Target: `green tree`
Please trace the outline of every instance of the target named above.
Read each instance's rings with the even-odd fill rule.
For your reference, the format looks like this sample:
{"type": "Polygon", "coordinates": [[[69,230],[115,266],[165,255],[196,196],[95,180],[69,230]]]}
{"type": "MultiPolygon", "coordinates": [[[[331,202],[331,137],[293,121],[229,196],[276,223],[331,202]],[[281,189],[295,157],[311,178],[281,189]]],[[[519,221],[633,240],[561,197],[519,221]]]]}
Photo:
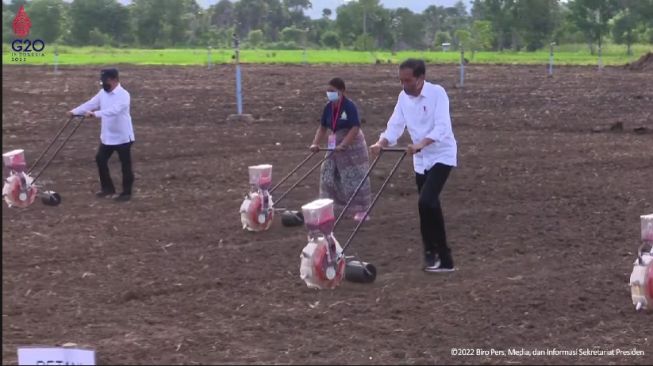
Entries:
{"type": "Polygon", "coordinates": [[[299,28],[306,28],[310,22],[310,18],[304,15],[304,10],[312,8],[312,4],[310,0],[283,0],[283,5],[288,11],[291,24],[299,28]]]}
{"type": "Polygon", "coordinates": [[[618,44],[627,44],[627,54],[632,55],[631,45],[636,41],[636,35],[635,31],[636,25],[635,18],[630,9],[627,8],[620,11],[611,21],[611,31],[614,42],[618,44]]]}
{"type": "Polygon", "coordinates": [[[130,41],[130,14],[128,9],[115,0],[74,0],[70,6],[70,34],[68,39],[75,44],[86,45],[90,43],[90,34],[92,30],[97,28],[99,32],[109,35],[112,39],[120,43],[126,43],[130,41]]]}
{"type": "Polygon", "coordinates": [[[325,18],[330,18],[332,14],[332,10],[327,8],[324,8],[322,11],[322,17],[325,18]]]}
{"type": "MultiPolygon", "coordinates": [[[[12,0],[7,6],[7,11],[8,9],[11,13],[16,14],[22,5],[26,8],[28,7],[29,3],[29,1],[25,0],[12,0]]],[[[4,8],[3,11],[3,15],[5,11],[5,9],[4,8]]],[[[4,0],[3,3],[4,5],[4,0]]],[[[12,19],[13,21],[13,16],[12,19]]]]}
{"type": "Polygon", "coordinates": [[[609,27],[609,22],[618,9],[618,4],[617,0],[571,0],[568,5],[570,10],[569,16],[571,20],[586,37],[592,54],[594,54],[594,46],[595,41],[601,48],[603,37],[607,34],[609,27]]]}
{"type": "Polygon", "coordinates": [[[332,49],[339,49],[340,47],[340,40],[337,33],[333,31],[328,31],[324,33],[323,32],[321,39],[321,43],[326,47],[332,49]]]}
{"type": "Polygon", "coordinates": [[[561,3],[559,7],[559,13],[557,14],[558,24],[554,32],[552,40],[558,44],[575,43],[585,43],[586,38],[576,25],[571,21],[570,12],[566,3],[561,3]]]}
{"type": "Polygon", "coordinates": [[[653,0],[619,0],[619,4],[621,9],[610,22],[611,26],[611,32],[613,40],[618,44],[627,44],[627,55],[632,55],[631,45],[638,41],[639,36],[643,36],[643,40],[646,41],[645,34],[647,28],[653,28],[653,0]]]}
{"type": "Polygon", "coordinates": [[[400,8],[390,12],[390,25],[392,32],[395,45],[394,50],[407,48],[416,49],[422,49],[424,46],[424,27],[423,18],[406,8],[400,8]]]}
{"type": "Polygon", "coordinates": [[[515,16],[514,12],[515,0],[486,0],[484,1],[478,0],[473,2],[472,15],[476,20],[486,20],[491,22],[493,31],[495,35],[495,43],[492,48],[500,51],[515,45],[515,16]]]}
{"type": "Polygon", "coordinates": [[[135,35],[138,43],[141,46],[152,47],[156,44],[163,46],[164,41],[162,31],[165,11],[164,7],[155,5],[157,2],[153,0],[135,0],[130,8],[134,24],[135,35]]]}
{"type": "Polygon", "coordinates": [[[102,32],[97,28],[93,28],[89,33],[89,45],[97,46],[101,46],[110,45],[113,41],[110,35],[106,34],[102,32]]]}
{"type": "Polygon", "coordinates": [[[434,43],[436,48],[439,48],[443,42],[437,42],[437,34],[440,32],[446,32],[444,25],[445,23],[445,19],[447,16],[444,10],[444,7],[432,5],[425,9],[425,10],[422,14],[426,36],[425,34],[425,40],[427,44],[434,43]]]}
{"type": "Polygon", "coordinates": [[[263,42],[264,38],[263,33],[261,30],[253,30],[249,32],[248,38],[248,42],[250,46],[254,48],[258,48],[263,42]]]}
{"type": "Polygon", "coordinates": [[[210,20],[210,24],[219,28],[228,28],[233,25],[234,15],[234,7],[233,3],[229,0],[221,0],[217,3],[209,7],[210,20]]]}
{"type": "Polygon", "coordinates": [[[190,23],[190,28],[187,32],[187,43],[194,46],[208,46],[208,30],[210,26],[210,14],[208,10],[199,9],[197,10],[186,14],[183,19],[190,23]]]}
{"type": "Polygon", "coordinates": [[[451,41],[451,36],[448,32],[444,31],[440,31],[435,34],[435,37],[434,46],[437,50],[441,48],[443,43],[450,43],[451,41]]]}
{"type": "Polygon", "coordinates": [[[326,32],[334,30],[334,21],[327,17],[322,17],[318,19],[311,20],[309,25],[308,42],[318,45],[322,44],[322,37],[326,32]]]}
{"type": "Polygon", "coordinates": [[[305,31],[292,26],[293,27],[288,27],[284,28],[281,32],[281,40],[284,42],[293,42],[297,44],[302,44],[304,38],[305,31]]]}
{"type": "Polygon", "coordinates": [[[3,20],[2,27],[2,33],[3,43],[7,43],[11,42],[14,37],[12,25],[12,22],[15,16],[15,14],[3,0],[2,5],[2,16],[3,20]]]}
{"type": "Polygon", "coordinates": [[[473,48],[472,43],[471,37],[471,33],[468,31],[464,29],[460,29],[454,32],[454,38],[453,42],[456,49],[460,49],[462,45],[463,48],[468,50],[473,48]]]}
{"type": "Polygon", "coordinates": [[[554,16],[557,14],[558,0],[528,0],[515,3],[514,10],[514,17],[515,21],[513,27],[515,27],[519,36],[524,42],[528,51],[534,51],[541,48],[551,40],[554,31],[557,25],[557,20],[554,16]]]}
{"type": "MultiPolygon", "coordinates": [[[[367,34],[372,38],[374,42],[384,47],[389,47],[392,43],[392,35],[390,32],[390,27],[391,21],[389,12],[380,5],[379,0],[360,0],[356,2],[352,1],[341,6],[336,9],[337,16],[335,25],[338,32],[340,40],[347,46],[354,45],[358,37],[363,34],[367,34]]],[[[367,37],[364,43],[367,48],[367,37]]],[[[359,41],[357,47],[361,46],[359,41]]]]}
{"type": "Polygon", "coordinates": [[[264,22],[265,26],[264,31],[267,41],[272,42],[277,42],[280,38],[280,33],[282,29],[292,24],[287,10],[278,0],[271,0],[267,2],[267,10],[264,22]]]}
{"type": "Polygon", "coordinates": [[[627,0],[628,7],[632,9],[632,13],[636,15],[636,19],[638,23],[649,28],[653,28],[653,0],[627,0]]]}
{"type": "Polygon", "coordinates": [[[629,1],[629,5],[631,8],[631,13],[636,15],[635,19],[637,24],[635,32],[639,40],[653,44],[653,0],[641,0],[637,1],[629,1]]]}
{"type": "Polygon", "coordinates": [[[193,32],[192,26],[198,17],[201,17],[200,9],[194,0],[134,0],[131,9],[134,20],[135,33],[140,45],[145,46],[159,48],[184,44],[187,44],[189,40],[189,33],[193,32]]]}
{"type": "Polygon", "coordinates": [[[253,29],[265,29],[265,20],[268,13],[269,7],[267,2],[263,0],[242,0],[235,2],[234,9],[236,24],[237,35],[242,39],[253,29]]]}
{"type": "Polygon", "coordinates": [[[448,31],[451,33],[455,33],[456,30],[460,29],[464,29],[468,28],[471,20],[466,10],[465,4],[460,0],[458,0],[455,5],[451,7],[447,7],[443,8],[443,12],[442,23],[441,29],[448,31]]]}
{"type": "Polygon", "coordinates": [[[375,49],[375,41],[373,37],[371,35],[367,34],[360,34],[356,39],[354,45],[354,49],[360,51],[371,51],[375,49]]]}
{"type": "Polygon", "coordinates": [[[64,14],[64,4],[62,0],[34,0],[28,4],[26,10],[32,22],[32,27],[30,33],[31,37],[42,39],[47,43],[56,41],[62,35],[62,21],[64,14]]]}
{"type": "Polygon", "coordinates": [[[209,29],[209,44],[217,48],[233,48],[233,35],[236,31],[234,26],[227,28],[218,28],[212,25],[209,29]]]}
{"type": "Polygon", "coordinates": [[[311,0],[283,0],[284,4],[284,6],[293,11],[297,12],[312,8],[312,4],[311,0]]]}
{"type": "Polygon", "coordinates": [[[492,30],[492,26],[490,21],[481,20],[477,20],[473,22],[470,37],[471,35],[471,42],[473,57],[476,51],[491,49],[494,38],[494,35],[492,30]]]}

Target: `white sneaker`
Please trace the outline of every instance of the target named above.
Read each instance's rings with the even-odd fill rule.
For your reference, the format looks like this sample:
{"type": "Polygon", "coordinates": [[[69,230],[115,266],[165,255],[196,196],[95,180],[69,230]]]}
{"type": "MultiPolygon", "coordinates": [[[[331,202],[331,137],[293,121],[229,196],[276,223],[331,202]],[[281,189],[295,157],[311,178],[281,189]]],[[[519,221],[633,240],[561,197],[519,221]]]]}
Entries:
{"type": "Polygon", "coordinates": [[[370,220],[370,216],[369,214],[365,217],[365,212],[363,211],[355,214],[353,218],[354,220],[359,222],[362,221],[362,220],[364,216],[365,218],[365,221],[369,221],[370,220]]]}
{"type": "Polygon", "coordinates": [[[441,262],[439,258],[432,264],[434,265],[427,265],[424,267],[424,271],[434,273],[451,272],[455,271],[455,267],[443,267],[441,262]]]}

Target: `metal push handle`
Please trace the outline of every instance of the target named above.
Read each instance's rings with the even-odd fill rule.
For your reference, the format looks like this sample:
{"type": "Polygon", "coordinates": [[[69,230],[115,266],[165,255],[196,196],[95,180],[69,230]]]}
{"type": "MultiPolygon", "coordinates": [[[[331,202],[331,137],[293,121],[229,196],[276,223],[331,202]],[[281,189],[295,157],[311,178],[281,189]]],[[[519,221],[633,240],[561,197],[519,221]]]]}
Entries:
{"type": "Polygon", "coordinates": [[[358,185],[339,215],[336,220],[334,224],[334,230],[343,217],[345,213],[364,184],[366,180],[369,176],[371,172],[381,157],[382,153],[380,153],[374,160],[368,169],[364,177],[358,185]]]}
{"type": "Polygon", "coordinates": [[[307,172],[296,182],[278,198],[275,202],[275,204],[277,204],[293,189],[303,181],[316,169],[327,159],[333,154],[333,150],[327,150],[330,152],[316,164],[307,172]]]}
{"type": "Polygon", "coordinates": [[[401,152],[406,153],[406,150],[403,148],[382,148],[381,152],[377,156],[372,163],[366,173],[364,177],[359,184],[341,212],[336,220],[334,224],[334,229],[343,218],[345,213],[364,184],[365,181],[369,176],[371,172],[379,160],[383,152],[401,152]]]}
{"type": "Polygon", "coordinates": [[[85,116],[76,115],[72,115],[67,121],[52,139],[46,147],[41,153],[37,159],[33,163],[31,168],[27,171],[28,174],[32,172],[32,171],[37,165],[40,161],[54,144],[59,137],[75,118],[80,117],[84,118],[83,117],[85,116]]]}
{"type": "MultiPolygon", "coordinates": [[[[345,251],[348,248],[352,241],[352,240],[357,233],[359,229],[365,221],[368,215],[371,211],[390,179],[394,174],[401,163],[407,154],[407,153],[404,149],[403,152],[398,160],[393,167],[387,178],[385,180],[377,193],[374,198],[369,208],[365,212],[364,216],[362,218],[358,223],[354,230],[349,237],[346,242],[342,249],[343,256],[345,251]]],[[[391,151],[396,151],[395,149],[391,151]]]]}
{"type": "Polygon", "coordinates": [[[311,152],[303,161],[298,164],[295,168],[276,184],[273,188],[269,190],[269,193],[272,193],[282,184],[299,169],[318,152],[311,152]]]}
{"type": "Polygon", "coordinates": [[[66,144],[76,131],[81,125],[85,118],[85,116],[79,116],[77,115],[70,118],[69,120],[50,143],[46,149],[42,152],[41,156],[37,159],[28,173],[32,171],[36,166],[37,163],[42,159],[45,154],[54,144],[56,138],[60,136],[64,129],[77,117],[81,117],[73,129],[70,133],[64,140],[45,164],[35,176],[32,182],[33,185],[36,181],[66,144]]]}
{"type": "Polygon", "coordinates": [[[319,148],[318,151],[312,152],[310,152],[308,156],[301,162],[289,173],[276,184],[273,188],[268,191],[272,193],[282,184],[286,181],[309,160],[318,152],[323,151],[334,151],[334,149],[319,148]]]}

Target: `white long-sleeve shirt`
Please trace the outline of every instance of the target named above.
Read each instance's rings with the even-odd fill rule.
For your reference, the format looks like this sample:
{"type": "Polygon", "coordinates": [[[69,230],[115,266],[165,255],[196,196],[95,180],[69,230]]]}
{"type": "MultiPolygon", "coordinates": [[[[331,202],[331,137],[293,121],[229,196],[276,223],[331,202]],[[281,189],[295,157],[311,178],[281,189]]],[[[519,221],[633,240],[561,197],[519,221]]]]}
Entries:
{"type": "Polygon", "coordinates": [[[101,131],[100,138],[103,145],[118,145],[134,141],[135,139],[130,112],[130,94],[119,84],[110,92],[101,90],[92,98],[71,111],[76,115],[81,115],[87,112],[93,112],[95,116],[101,118],[101,131]]]}
{"type": "Polygon", "coordinates": [[[449,99],[443,87],[425,81],[419,96],[414,97],[407,94],[402,90],[399,95],[394,111],[389,120],[385,131],[381,134],[381,138],[385,138],[391,146],[396,145],[397,141],[407,127],[412,140],[415,144],[420,142],[425,138],[429,138],[435,142],[425,147],[418,153],[413,155],[413,165],[416,173],[423,174],[437,163],[453,166],[457,166],[457,145],[452,128],[449,110],[449,99]]]}

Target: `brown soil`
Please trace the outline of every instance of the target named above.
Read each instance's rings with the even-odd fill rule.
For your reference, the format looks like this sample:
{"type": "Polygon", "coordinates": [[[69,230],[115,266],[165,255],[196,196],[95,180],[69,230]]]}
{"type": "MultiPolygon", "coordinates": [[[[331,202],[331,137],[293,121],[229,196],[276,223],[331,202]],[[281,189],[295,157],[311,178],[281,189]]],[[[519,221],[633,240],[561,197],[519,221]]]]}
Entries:
{"type": "MultiPolygon", "coordinates": [[[[423,273],[412,163],[405,160],[352,245],[352,252],[378,267],[377,281],[368,285],[346,283],[330,291],[309,290],[299,278],[299,253],[307,242],[304,228],[284,228],[278,217],[269,232],[243,232],[237,210],[247,189],[247,165],[271,163],[276,182],[304,158],[325,100],[325,85],[332,76],[344,77],[351,97],[360,108],[368,143],[374,142],[393,109],[399,89],[396,66],[243,66],[245,112],[254,115],[253,123],[226,123],[228,115],[235,112],[233,67],[200,68],[120,67],[124,87],[130,91],[137,142],[133,147],[136,178],[134,198],[126,204],[94,199],[98,184],[94,157],[99,135],[98,120],[86,121],[42,177],[42,182],[62,195],[63,203],[54,209],[38,202],[25,210],[3,208],[3,285],[2,296],[3,364],[15,364],[17,346],[74,343],[95,348],[101,364],[292,363],[404,363],[653,364],[652,314],[634,312],[628,285],[640,233],[639,215],[653,212],[653,135],[628,132],[637,125],[652,129],[653,73],[633,74],[621,68],[558,67],[554,78],[547,78],[545,66],[469,66],[464,88],[456,88],[458,69],[452,66],[428,66],[428,78],[445,86],[450,96],[454,131],[459,144],[459,167],[453,171],[442,195],[449,238],[458,271],[439,276],[423,273]],[[646,355],[510,356],[452,356],[450,349],[514,350],[639,350],[646,355]],[[592,134],[594,126],[609,126],[623,121],[625,133],[592,134]]],[[[98,91],[98,68],[66,68],[59,76],[42,67],[2,67],[3,151],[23,147],[32,162],[65,120],[65,112],[98,91]]],[[[317,196],[316,174],[289,195],[284,206],[295,208],[317,196]]],[[[372,180],[376,192],[397,156],[385,156],[372,180]]],[[[348,222],[335,232],[344,243],[354,225],[348,222]]],[[[110,162],[116,184],[120,178],[118,158],[110,162]]]]}
{"type": "Polygon", "coordinates": [[[637,61],[625,65],[627,69],[636,71],[653,70],[653,52],[648,52],[640,57],[637,61]]]}

